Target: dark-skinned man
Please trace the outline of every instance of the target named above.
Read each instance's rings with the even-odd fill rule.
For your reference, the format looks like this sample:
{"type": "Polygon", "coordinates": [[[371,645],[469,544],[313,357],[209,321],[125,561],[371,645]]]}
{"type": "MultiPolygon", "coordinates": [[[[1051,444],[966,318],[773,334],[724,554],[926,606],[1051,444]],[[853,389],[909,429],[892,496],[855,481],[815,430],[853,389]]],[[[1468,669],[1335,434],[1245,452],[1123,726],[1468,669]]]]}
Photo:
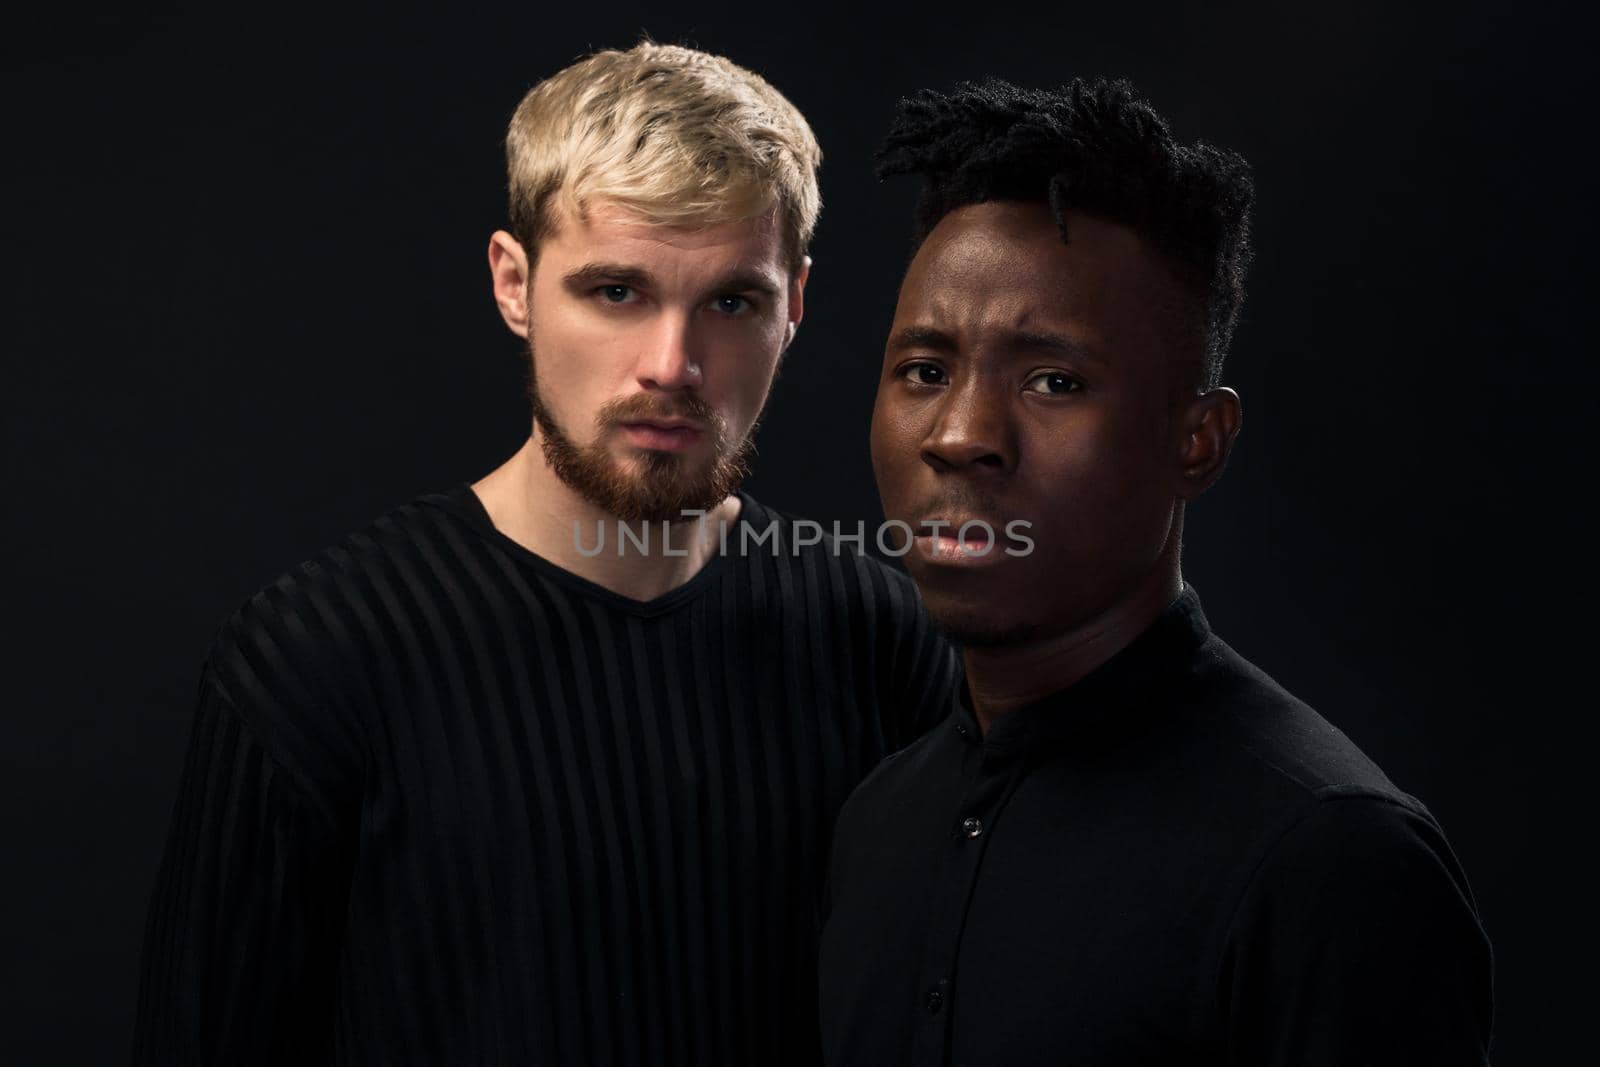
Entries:
{"type": "Polygon", "coordinates": [[[995,81],[905,100],[880,158],[882,174],[921,173],[920,244],[905,276],[886,349],[872,429],[872,456],[886,515],[917,532],[907,563],[933,618],[962,647],[967,689],[946,723],[880,765],[847,802],[836,830],[821,954],[821,1016],[828,1064],[1418,1065],[1486,1063],[1491,1024],[1491,955],[1464,875],[1435,820],[1340,732],[1215,636],[1179,564],[1185,506],[1219,478],[1241,423],[1240,399],[1219,378],[1242,298],[1253,183],[1241,158],[1203,144],[1183,145],[1127,82],[1093,81],[1034,93],[995,81]]]}

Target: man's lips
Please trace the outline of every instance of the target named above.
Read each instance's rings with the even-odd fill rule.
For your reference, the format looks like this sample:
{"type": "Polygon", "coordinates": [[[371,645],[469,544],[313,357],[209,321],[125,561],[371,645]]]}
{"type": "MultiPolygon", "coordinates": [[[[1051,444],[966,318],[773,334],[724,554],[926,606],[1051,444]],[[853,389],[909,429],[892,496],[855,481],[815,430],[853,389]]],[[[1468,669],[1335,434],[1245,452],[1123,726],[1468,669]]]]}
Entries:
{"type": "Polygon", "coordinates": [[[997,541],[1005,524],[979,516],[944,517],[935,516],[913,524],[913,544],[922,558],[935,563],[974,566],[989,565],[1010,558],[997,541]]]}
{"type": "Polygon", "coordinates": [[[661,451],[678,451],[686,449],[697,442],[706,432],[704,425],[690,420],[677,418],[627,420],[618,425],[627,439],[638,448],[661,451]]]}

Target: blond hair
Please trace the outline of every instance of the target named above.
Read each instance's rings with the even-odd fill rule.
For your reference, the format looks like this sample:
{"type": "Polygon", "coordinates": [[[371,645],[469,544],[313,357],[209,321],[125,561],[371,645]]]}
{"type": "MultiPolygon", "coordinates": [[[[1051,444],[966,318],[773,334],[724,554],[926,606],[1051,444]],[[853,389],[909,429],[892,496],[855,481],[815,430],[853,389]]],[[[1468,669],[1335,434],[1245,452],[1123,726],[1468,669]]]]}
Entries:
{"type": "Polygon", "coordinates": [[[822,154],[808,123],[795,107],[765,80],[721,57],[690,49],[645,41],[626,51],[609,50],[590,55],[538,84],[526,94],[511,119],[506,138],[511,232],[534,259],[539,242],[553,229],[552,206],[559,204],[578,218],[586,218],[588,205],[601,197],[615,202],[653,223],[683,226],[710,225],[756,218],[777,207],[791,267],[799,267],[822,207],[816,177],[822,154]]]}

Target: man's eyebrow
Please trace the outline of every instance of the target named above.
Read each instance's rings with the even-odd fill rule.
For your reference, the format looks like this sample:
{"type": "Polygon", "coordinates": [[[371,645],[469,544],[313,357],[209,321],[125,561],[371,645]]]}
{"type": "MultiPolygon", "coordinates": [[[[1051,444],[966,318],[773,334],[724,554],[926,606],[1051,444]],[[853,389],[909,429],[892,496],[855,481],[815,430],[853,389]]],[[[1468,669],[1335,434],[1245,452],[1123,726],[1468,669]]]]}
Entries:
{"type": "MultiPolygon", "coordinates": [[[[602,285],[619,285],[634,288],[650,288],[654,283],[654,276],[642,268],[617,263],[589,262],[566,272],[562,278],[563,284],[570,289],[579,290],[602,285]]],[[[776,281],[764,272],[746,269],[737,269],[719,280],[711,288],[717,293],[750,292],[770,297],[777,295],[780,290],[776,281]]]]}
{"type": "Polygon", "coordinates": [[[605,284],[621,285],[633,288],[647,288],[654,281],[649,272],[642,269],[621,264],[598,262],[589,262],[566,272],[561,280],[567,288],[578,289],[605,284]]]}
{"type": "MultiPolygon", "coordinates": [[[[1093,348],[1064,334],[1035,330],[1010,330],[998,337],[1002,347],[1010,351],[1054,350],[1066,356],[1100,362],[1105,361],[1093,348]]],[[[888,344],[889,350],[926,349],[946,353],[954,353],[960,347],[951,334],[936,327],[926,326],[907,326],[892,334],[888,344]]]]}
{"type": "Polygon", "coordinates": [[[930,349],[942,352],[954,352],[957,346],[953,337],[944,331],[934,327],[922,326],[906,326],[893,333],[889,339],[888,346],[890,350],[920,349],[930,349]]]}
{"type": "Polygon", "coordinates": [[[1009,333],[1006,338],[1007,347],[1027,350],[1046,349],[1058,351],[1064,355],[1103,363],[1104,359],[1098,351],[1080,341],[1066,335],[1046,331],[1020,330],[1009,333]]]}
{"type": "Polygon", "coordinates": [[[720,292],[752,292],[769,297],[776,296],[780,290],[774,279],[764,272],[752,270],[736,270],[718,282],[714,288],[720,292]]]}

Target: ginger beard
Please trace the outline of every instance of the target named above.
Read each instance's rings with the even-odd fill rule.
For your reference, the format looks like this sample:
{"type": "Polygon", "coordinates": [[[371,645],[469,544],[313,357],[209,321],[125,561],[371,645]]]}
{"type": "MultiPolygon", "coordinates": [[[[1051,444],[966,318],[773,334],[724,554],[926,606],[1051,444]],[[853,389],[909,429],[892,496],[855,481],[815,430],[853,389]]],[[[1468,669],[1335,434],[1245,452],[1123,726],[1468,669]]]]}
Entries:
{"type": "Polygon", "coordinates": [[[545,461],[560,480],[592,504],[624,521],[690,521],[689,511],[710,512],[741,484],[749,474],[759,416],[738,442],[730,443],[727,422],[705,399],[690,391],[672,397],[643,393],[609,399],[596,411],[594,442],[580,447],[560,426],[539,392],[535,348],[530,334],[528,345],[528,393],[545,461]],[[635,450],[632,459],[616,459],[606,441],[624,423],[647,418],[692,418],[707,427],[713,453],[710,463],[693,456],[653,450],[635,450]]]}

